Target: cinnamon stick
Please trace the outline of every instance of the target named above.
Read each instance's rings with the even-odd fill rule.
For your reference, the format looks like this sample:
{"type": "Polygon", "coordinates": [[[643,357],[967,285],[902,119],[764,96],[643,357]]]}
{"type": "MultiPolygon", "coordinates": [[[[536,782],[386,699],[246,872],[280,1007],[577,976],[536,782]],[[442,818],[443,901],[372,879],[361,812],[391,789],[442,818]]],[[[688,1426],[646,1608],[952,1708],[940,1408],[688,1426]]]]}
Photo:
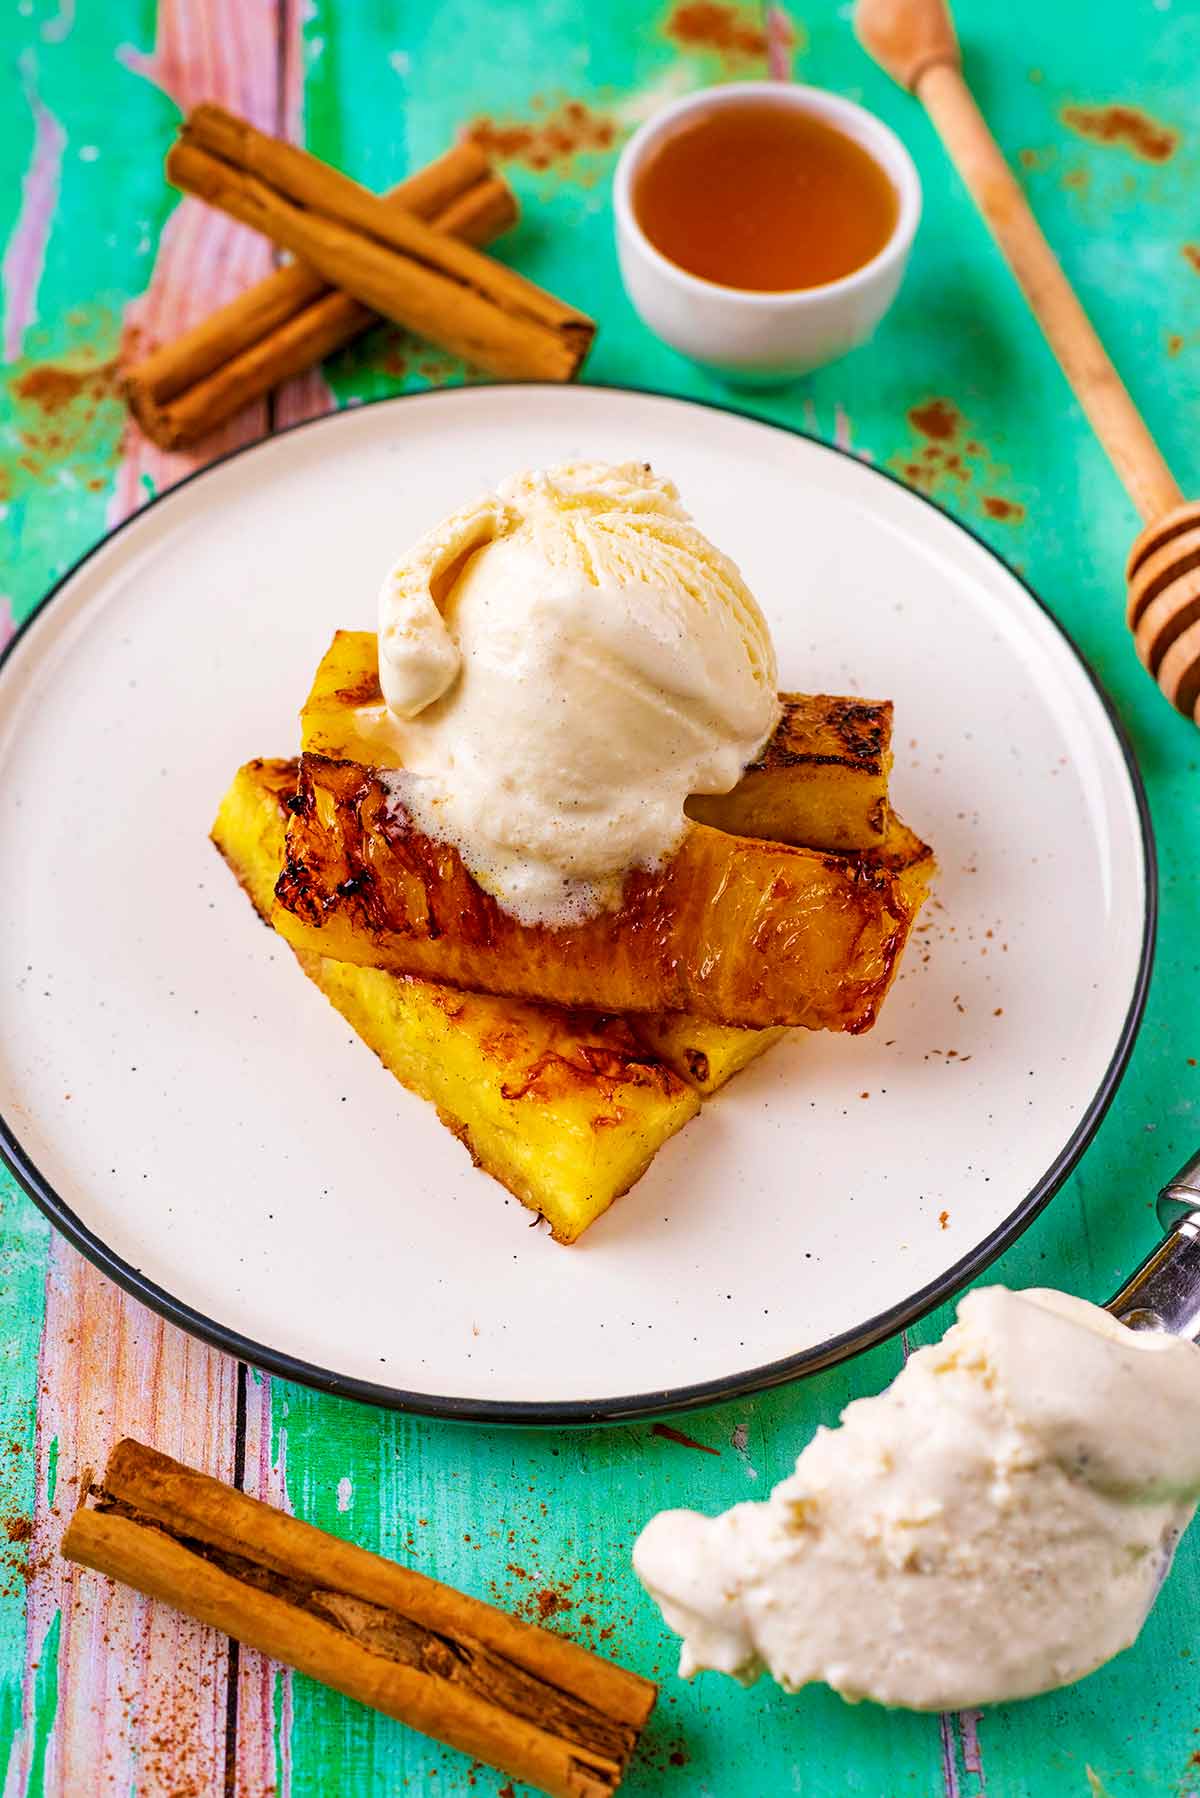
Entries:
{"type": "MultiPolygon", "coordinates": [[[[125,398],[146,435],[163,448],[176,449],[198,439],[245,404],[309,368],[379,321],[376,312],[329,285],[319,273],[299,262],[281,268],[186,333],[129,368],[121,381],[125,398]]],[[[385,203],[406,208],[439,230],[477,245],[489,242],[516,222],[516,197],[476,145],[461,143],[385,195],[385,203]]]]}
{"type": "Polygon", "coordinates": [[[63,1555],[159,1599],[292,1667],[558,1798],[603,1798],[617,1789],[657,1694],[655,1686],[564,1639],[288,1516],[128,1438],[114,1448],[96,1504],[80,1506],[63,1537],[63,1555]]]}
{"type": "MultiPolygon", "coordinates": [[[[295,313],[332,290],[322,277],[302,264],[292,264],[278,270],[180,338],[143,360],[144,378],[159,400],[167,400],[216,368],[231,349],[241,349],[263,337],[295,313]]],[[[459,144],[407,179],[386,196],[387,203],[400,205],[429,221],[492,173],[486,157],[475,144],[459,144]]]]}
{"type": "Polygon", "coordinates": [[[497,376],[523,379],[568,380],[577,372],[596,329],[586,316],[470,246],[432,229],[429,224],[393,206],[301,149],[268,137],[216,107],[205,105],[191,112],[167,158],[167,176],[176,184],[257,229],[368,306],[497,376]]]}

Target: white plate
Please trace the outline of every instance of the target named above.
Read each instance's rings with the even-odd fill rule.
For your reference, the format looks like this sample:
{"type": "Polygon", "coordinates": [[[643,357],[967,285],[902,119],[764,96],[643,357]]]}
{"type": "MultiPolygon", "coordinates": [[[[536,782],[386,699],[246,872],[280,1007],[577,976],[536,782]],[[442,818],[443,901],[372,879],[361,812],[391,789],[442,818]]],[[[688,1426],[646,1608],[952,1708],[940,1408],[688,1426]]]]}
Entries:
{"type": "Polygon", "coordinates": [[[0,942],[0,1103],[10,1164],[56,1223],[110,1274],[184,1326],[265,1367],[365,1398],[448,1414],[550,1421],[651,1412],[773,1382],[864,1347],[945,1296],[1012,1239],[1073,1164],[1113,1092],[1139,1019],[1153,939],[1153,856],[1138,777],[1089,674],[1055,624],[999,559],[934,507],[851,457],[786,431],[680,401],[616,390],[494,387],[426,395],[343,412],[229,458],[146,509],[70,574],[12,648],[0,675],[0,849],[6,922],[0,942]],[[740,562],[772,625],[786,686],[895,697],[896,803],[939,852],[937,898],[875,1032],[861,1039],[800,1033],[743,1076],[660,1154],[646,1178],[572,1249],[557,1248],[416,1099],[401,1091],[253,916],[206,838],[221,793],[243,759],[295,750],[297,705],[334,627],[371,627],[378,576],[399,547],[472,492],[516,468],[574,455],[649,459],[674,477],[704,530],[740,562]]]}

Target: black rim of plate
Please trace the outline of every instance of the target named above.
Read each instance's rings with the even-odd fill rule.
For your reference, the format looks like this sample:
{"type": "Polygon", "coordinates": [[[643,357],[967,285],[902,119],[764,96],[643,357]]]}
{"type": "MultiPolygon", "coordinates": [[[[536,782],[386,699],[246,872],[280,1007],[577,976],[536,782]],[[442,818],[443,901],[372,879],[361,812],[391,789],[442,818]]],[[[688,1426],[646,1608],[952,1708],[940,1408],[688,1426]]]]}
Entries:
{"type": "MultiPolygon", "coordinates": [[[[256,1342],[184,1304],[117,1255],[87,1227],[30,1160],[9,1121],[0,1115],[0,1157],[60,1234],[120,1287],[174,1324],[228,1354],[276,1376],[384,1408],[453,1421],[513,1425],[579,1425],[626,1422],[718,1403],[793,1381],[862,1352],[918,1320],[977,1276],[1020,1236],[1065,1181],[1097,1131],[1125,1071],[1143,1015],[1153,963],[1158,906],[1158,877],[1154,834],[1144,785],[1127,735],[1110,698],[1076,644],[1033,589],[978,533],[890,473],[807,431],[762,418],[735,405],[684,397],[632,385],[594,382],[573,391],[622,392],[731,416],[811,443],[827,454],[843,457],[896,486],[961,531],[1000,565],[1055,627],[1098,698],[1122,755],[1139,818],[1144,868],[1144,927],[1133,992],[1112,1058],[1079,1123],[1044,1174],[1002,1223],[945,1273],[890,1309],[823,1343],[726,1378],[599,1401],[507,1401],[435,1396],[342,1376],[256,1342]]],[[[296,432],[329,427],[368,407],[435,403],[468,390],[458,387],[386,396],[299,423],[215,459],[149,501],[92,546],[53,585],[0,654],[0,671],[56,598],[94,556],[153,509],[232,460],[269,449],[273,443],[296,432]]],[[[501,387],[527,394],[564,391],[551,384],[490,383],[477,389],[487,393],[501,387]]]]}

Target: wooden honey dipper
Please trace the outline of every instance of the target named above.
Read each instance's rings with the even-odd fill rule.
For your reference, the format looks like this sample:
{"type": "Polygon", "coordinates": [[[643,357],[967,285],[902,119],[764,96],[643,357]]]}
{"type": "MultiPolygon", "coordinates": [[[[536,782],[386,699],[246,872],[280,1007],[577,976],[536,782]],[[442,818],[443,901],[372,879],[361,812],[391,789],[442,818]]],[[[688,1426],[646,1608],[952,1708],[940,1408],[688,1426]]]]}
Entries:
{"type": "Polygon", "coordinates": [[[856,0],[855,29],[864,48],[899,84],[918,96],[994,236],[1094,430],[1145,523],[1127,558],[1128,620],[1141,659],[1173,705],[1200,724],[1200,502],[1187,502],[1060,266],[985,121],[963,76],[957,38],[944,0],[856,0]]]}

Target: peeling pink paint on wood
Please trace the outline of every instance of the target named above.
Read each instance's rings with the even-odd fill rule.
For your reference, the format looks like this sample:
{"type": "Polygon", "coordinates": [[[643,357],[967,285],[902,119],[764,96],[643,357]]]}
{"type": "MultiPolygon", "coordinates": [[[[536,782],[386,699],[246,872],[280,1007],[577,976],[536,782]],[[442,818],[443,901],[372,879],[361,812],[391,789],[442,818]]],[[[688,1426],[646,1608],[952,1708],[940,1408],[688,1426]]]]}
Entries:
{"type": "Polygon", "coordinates": [[[834,423],[832,441],[836,447],[854,455],[857,459],[869,462],[874,460],[872,453],[866,448],[854,448],[852,436],[852,422],[848,413],[839,402],[835,402],[834,411],[834,423]]]}
{"type": "MultiPolygon", "coordinates": [[[[210,10],[222,15],[237,43],[232,70],[219,58],[219,47],[197,30],[195,14],[205,8],[173,6],[164,11],[154,52],[147,54],[126,46],[118,53],[123,63],[164,91],[184,110],[202,99],[218,99],[266,130],[302,140],[304,70],[301,7],[297,0],[281,0],[283,29],[279,32],[274,7],[238,7],[235,0],[210,0],[210,10]],[[232,82],[233,94],[220,91],[221,76],[232,82]],[[252,45],[245,40],[252,30],[258,40],[252,45]]],[[[126,311],[124,357],[143,356],[271,272],[276,258],[266,239],[191,198],[184,198],[163,229],[150,290],[126,311]]],[[[269,409],[266,401],[253,402],[192,450],[168,453],[153,446],[131,427],[110,514],[113,523],[202,464],[238,445],[265,436],[273,425],[282,427],[332,410],[333,398],[318,369],[282,386],[269,409]]]]}
{"type": "Polygon", "coordinates": [[[116,52],[122,64],[165,92],[184,111],[203,101],[214,101],[248,118],[264,130],[275,131],[279,65],[278,56],[279,6],[284,0],[160,0],[154,47],[148,53],[127,44],[116,52]]]}
{"type": "Polygon", "coordinates": [[[274,394],[274,425],[279,429],[321,416],[333,409],[333,397],[319,369],[314,369],[285,383],[274,394]]]}
{"type": "Polygon", "coordinates": [[[27,329],[37,318],[37,295],[58,196],[62,160],[67,141],[67,132],[39,97],[35,58],[26,51],[19,60],[22,82],[34,123],[34,139],[31,157],[23,179],[21,206],[0,267],[4,298],[3,344],[5,361],[12,363],[20,358],[27,329]]]}
{"type": "MultiPolygon", "coordinates": [[[[278,21],[275,6],[234,0],[163,0],[154,50],[149,55],[127,48],[118,53],[125,64],[163,90],[184,110],[204,99],[223,104],[268,132],[276,130],[280,85],[278,21]]],[[[161,236],[149,290],[126,310],[124,357],[142,356],[186,329],[272,270],[275,255],[268,240],[192,198],[184,198],[169,218],[161,236]]],[[[198,448],[183,452],[160,451],[130,425],[109,520],[116,524],[147,499],[217,455],[268,433],[269,413],[265,401],[257,401],[226,422],[198,448]]]]}
{"type": "MultiPolygon", "coordinates": [[[[150,289],[126,310],[123,357],[132,360],[178,334],[272,270],[271,247],[253,233],[189,198],[175,210],[163,231],[150,289]]],[[[108,521],[115,525],[149,498],[217,456],[268,433],[269,413],[264,400],[247,406],[210,435],[199,448],[178,452],[164,451],[147,441],[131,422],[129,427],[108,521]]]]}
{"type": "Polygon", "coordinates": [[[791,21],[786,11],[780,5],[769,5],[766,10],[765,25],[767,74],[772,79],[787,81],[792,79],[792,59],[795,36],[791,21]]]}
{"type": "Polygon", "coordinates": [[[942,1759],[943,1798],[962,1798],[957,1769],[957,1751],[952,1717],[950,1713],[942,1713],[939,1719],[942,1759]]]}
{"type": "Polygon", "coordinates": [[[62,1616],[58,1649],[58,1711],[49,1735],[42,1791],[50,1798],[82,1798],[132,1791],[136,1779],[139,1798],[164,1798],[187,1787],[206,1792],[224,1763],[226,1645],[210,1631],[128,1590],[63,1561],[57,1550],[65,1523],[121,1436],[129,1433],[225,1479],[232,1477],[237,1364],[181,1333],[119,1291],[59,1237],[52,1245],[40,1355],[35,1453],[35,1508],[30,1549],[21,1727],[10,1758],[4,1798],[24,1798],[33,1769],[36,1672],[56,1616],[62,1616]]]}
{"type": "Polygon", "coordinates": [[[976,1709],[944,1714],[940,1716],[944,1798],[986,1798],[987,1790],[979,1732],[982,1712],[976,1709]],[[969,1794],[963,1790],[959,1775],[960,1755],[963,1773],[974,1780],[969,1794]]]}
{"type": "MultiPolygon", "coordinates": [[[[284,10],[284,28],[281,34],[283,65],[281,72],[282,117],[279,124],[283,134],[293,142],[304,143],[304,97],[305,75],[303,30],[304,0],[280,0],[284,10]]],[[[281,428],[323,415],[334,408],[333,396],[320,370],[315,368],[282,385],[274,394],[274,425],[281,428]]]]}
{"type": "Polygon", "coordinates": [[[75,0],[60,0],[57,14],[43,23],[40,29],[40,34],[44,42],[55,44],[63,43],[70,35],[75,23],[76,9],[75,0]]]}
{"type": "Polygon", "coordinates": [[[962,1749],[964,1770],[977,1778],[979,1795],[986,1795],[986,1781],[979,1730],[983,1714],[980,1709],[964,1710],[958,1714],[958,1720],[962,1749]]]}

